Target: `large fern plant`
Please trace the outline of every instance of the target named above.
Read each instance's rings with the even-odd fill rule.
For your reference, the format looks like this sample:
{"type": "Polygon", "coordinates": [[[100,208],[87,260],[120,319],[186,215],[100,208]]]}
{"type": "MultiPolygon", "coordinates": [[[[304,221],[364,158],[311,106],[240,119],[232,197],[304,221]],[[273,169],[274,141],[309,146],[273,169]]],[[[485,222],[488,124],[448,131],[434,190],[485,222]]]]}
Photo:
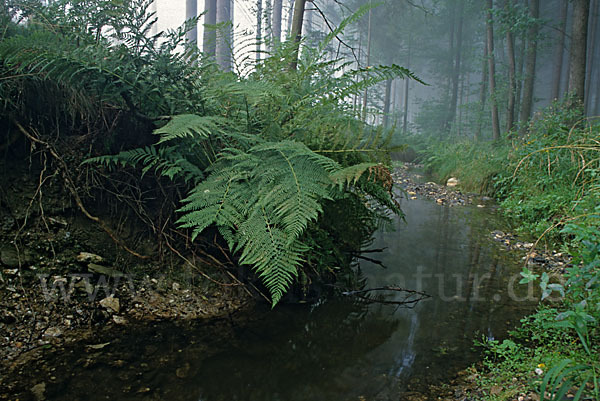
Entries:
{"type": "MultiPolygon", "coordinates": [[[[179,212],[178,225],[191,231],[193,239],[210,227],[216,227],[240,262],[251,266],[270,293],[274,305],[303,271],[320,271],[319,242],[327,233],[338,236],[331,239],[332,254],[340,255],[343,243],[361,244],[322,223],[325,212],[341,216],[340,225],[347,221],[372,227],[371,220],[390,211],[401,213],[392,196],[390,174],[387,168],[390,134],[360,122],[345,101],[365,88],[393,77],[417,78],[409,71],[398,66],[351,69],[346,61],[326,59],[323,51],[340,32],[368,10],[364,7],[344,22],[315,49],[304,49],[297,71],[287,70],[288,60],[295,50],[293,45],[283,44],[258,66],[240,69],[245,75],[224,74],[184,40],[186,30],[194,26],[194,20],[178,31],[148,35],[154,16],[147,10],[151,0],[125,0],[118,2],[57,0],[46,6],[16,12],[36,22],[32,27],[0,39],[0,92],[8,99],[2,112],[32,122],[31,100],[17,97],[35,87],[44,89],[35,93],[42,103],[57,105],[66,115],[44,132],[57,136],[67,123],[74,127],[95,122],[104,141],[122,149],[114,155],[90,157],[88,161],[118,170],[127,165],[141,169],[141,176],[151,173],[171,179],[184,194],[179,212]],[[130,118],[142,122],[133,126],[135,131],[154,125],[154,141],[144,137],[145,146],[132,146],[126,139],[132,136],[130,118]],[[117,122],[109,123],[108,113],[117,122]],[[59,89],[61,96],[52,96],[59,89]]],[[[40,108],[35,113],[52,122],[51,114],[40,108]]],[[[101,154],[101,148],[95,147],[95,155],[101,154]]]]}

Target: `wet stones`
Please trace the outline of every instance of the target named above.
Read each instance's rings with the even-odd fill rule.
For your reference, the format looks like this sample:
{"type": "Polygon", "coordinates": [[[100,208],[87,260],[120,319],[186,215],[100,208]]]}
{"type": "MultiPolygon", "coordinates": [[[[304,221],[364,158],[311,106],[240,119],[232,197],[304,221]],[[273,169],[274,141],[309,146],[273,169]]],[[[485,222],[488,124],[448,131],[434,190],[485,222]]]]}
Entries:
{"type": "Polygon", "coordinates": [[[453,177],[448,180],[445,186],[430,181],[423,183],[418,181],[421,177],[409,171],[410,168],[421,168],[422,166],[408,163],[403,166],[396,169],[393,173],[394,182],[403,188],[408,199],[414,200],[423,197],[433,200],[440,205],[455,206],[459,206],[471,204],[476,201],[486,202],[492,200],[489,198],[483,199],[474,194],[464,194],[456,188],[460,183],[458,179],[453,177]]]}
{"type": "Polygon", "coordinates": [[[565,269],[572,266],[572,256],[553,250],[546,250],[534,249],[534,243],[519,240],[515,235],[497,230],[491,233],[492,238],[497,242],[501,243],[505,250],[525,251],[527,253],[522,258],[528,266],[542,268],[547,271],[557,273],[564,273],[565,269]]]}

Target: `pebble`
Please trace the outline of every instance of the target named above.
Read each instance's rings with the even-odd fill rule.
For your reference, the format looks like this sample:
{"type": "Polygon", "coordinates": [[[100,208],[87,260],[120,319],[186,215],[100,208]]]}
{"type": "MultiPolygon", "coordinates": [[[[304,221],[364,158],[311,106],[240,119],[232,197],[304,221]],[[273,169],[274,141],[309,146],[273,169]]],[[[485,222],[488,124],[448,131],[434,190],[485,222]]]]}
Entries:
{"type": "Polygon", "coordinates": [[[119,298],[116,298],[112,296],[110,296],[105,298],[100,301],[100,305],[106,309],[116,313],[119,313],[120,309],[120,305],[119,298]]]}

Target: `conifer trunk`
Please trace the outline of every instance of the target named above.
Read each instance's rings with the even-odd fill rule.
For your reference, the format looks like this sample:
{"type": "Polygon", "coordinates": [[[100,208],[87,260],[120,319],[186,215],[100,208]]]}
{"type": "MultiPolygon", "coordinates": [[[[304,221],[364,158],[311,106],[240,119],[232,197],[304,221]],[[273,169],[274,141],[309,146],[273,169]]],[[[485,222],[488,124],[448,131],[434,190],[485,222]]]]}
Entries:
{"type": "Polygon", "coordinates": [[[217,0],[216,24],[222,24],[217,31],[216,56],[217,62],[223,71],[231,71],[232,61],[232,56],[231,52],[232,46],[232,35],[231,28],[232,30],[231,0],[217,0]]]}
{"type": "MultiPolygon", "coordinates": [[[[514,127],[515,97],[516,95],[516,69],[515,56],[513,31],[511,31],[511,27],[507,27],[506,34],[507,51],[508,65],[509,85],[506,122],[507,132],[511,132],[514,127]]],[[[508,10],[512,9],[512,0],[507,0],[505,4],[508,10]]]]}
{"type": "Polygon", "coordinates": [[[216,53],[216,33],[214,29],[214,25],[216,24],[216,0],[205,0],[204,13],[204,23],[203,46],[203,52],[207,55],[214,56],[216,53]]]}
{"type": "Polygon", "coordinates": [[[568,0],[561,0],[559,21],[558,32],[558,39],[555,46],[554,53],[552,83],[551,100],[557,100],[560,96],[560,87],[562,75],[563,59],[566,34],[566,26],[568,10],[568,0]]]}
{"type": "MultiPolygon", "coordinates": [[[[198,0],[186,0],[186,20],[189,20],[198,16],[197,3],[198,0]]],[[[187,42],[195,44],[197,43],[197,37],[198,35],[197,26],[196,26],[190,30],[186,33],[186,38],[187,42]]]]}
{"type": "Polygon", "coordinates": [[[447,130],[450,130],[456,118],[456,114],[458,103],[458,98],[459,84],[461,72],[462,43],[464,16],[464,0],[458,0],[459,3],[457,13],[458,11],[458,17],[456,39],[453,70],[451,100],[449,108],[449,113],[447,123],[447,130]]]}
{"type": "Polygon", "coordinates": [[[299,48],[302,36],[302,28],[306,3],[306,0],[295,0],[294,5],[294,11],[292,19],[291,35],[291,39],[295,42],[295,48],[290,65],[290,70],[296,70],[298,61],[299,53],[299,48]]]}
{"type": "Polygon", "coordinates": [[[273,5],[272,27],[273,37],[273,43],[276,47],[281,40],[282,12],[283,4],[282,0],[274,0],[273,5]]]}
{"type": "Polygon", "coordinates": [[[571,52],[570,60],[569,91],[573,96],[574,103],[584,103],[585,89],[586,61],[588,21],[589,15],[590,0],[573,0],[573,18],[571,52]]]}
{"type": "Polygon", "coordinates": [[[263,11],[262,6],[262,0],[257,0],[257,19],[256,23],[257,27],[256,34],[256,58],[257,62],[260,61],[261,57],[262,33],[262,15],[263,11]]]}
{"type": "MultiPolygon", "coordinates": [[[[520,130],[520,134],[523,135],[527,128],[528,119],[530,119],[533,106],[533,100],[537,54],[537,39],[539,28],[538,22],[534,21],[530,26],[528,30],[528,40],[525,64],[525,76],[523,90],[522,103],[520,113],[520,119],[521,125],[520,130]]],[[[539,10],[540,0],[530,0],[530,16],[537,20],[539,17],[539,10]]]]}
{"type": "Polygon", "coordinates": [[[491,108],[493,140],[498,140],[500,137],[499,116],[497,103],[495,99],[496,82],[495,79],[495,68],[494,45],[493,20],[492,10],[493,8],[493,0],[487,0],[487,22],[486,22],[488,57],[488,70],[489,87],[491,108]]]}

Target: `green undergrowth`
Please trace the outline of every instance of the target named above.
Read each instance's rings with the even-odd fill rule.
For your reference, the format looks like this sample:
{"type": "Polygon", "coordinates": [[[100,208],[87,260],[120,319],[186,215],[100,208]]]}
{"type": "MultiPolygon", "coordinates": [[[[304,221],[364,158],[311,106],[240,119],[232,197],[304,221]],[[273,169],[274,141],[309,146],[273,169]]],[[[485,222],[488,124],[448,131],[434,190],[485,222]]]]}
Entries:
{"type": "MultiPolygon", "coordinates": [[[[578,245],[572,252],[574,256],[573,264],[562,276],[552,277],[545,272],[539,275],[524,268],[522,284],[539,281],[542,292],[542,302],[535,313],[521,320],[522,325],[511,333],[510,337],[502,341],[486,339],[479,343],[485,350],[484,366],[487,373],[480,378],[479,385],[489,390],[490,400],[507,400],[521,393],[537,393],[542,400],[563,400],[566,395],[571,400],[600,400],[600,331],[598,323],[600,319],[600,234],[593,225],[568,224],[563,230],[565,234],[571,235],[578,245]],[[492,387],[503,384],[503,391],[492,396],[492,387]]],[[[589,218],[599,220],[600,213],[589,218]]]]}
{"type": "Polygon", "coordinates": [[[586,219],[598,202],[600,140],[600,126],[595,119],[579,120],[580,111],[570,109],[560,103],[555,103],[532,122],[526,136],[516,139],[504,139],[498,142],[475,142],[468,140],[431,143],[421,148],[421,158],[432,175],[442,183],[451,176],[459,178],[461,190],[476,192],[496,198],[500,203],[503,213],[519,227],[518,231],[559,243],[569,240],[560,230],[566,222],[586,219]]]}

